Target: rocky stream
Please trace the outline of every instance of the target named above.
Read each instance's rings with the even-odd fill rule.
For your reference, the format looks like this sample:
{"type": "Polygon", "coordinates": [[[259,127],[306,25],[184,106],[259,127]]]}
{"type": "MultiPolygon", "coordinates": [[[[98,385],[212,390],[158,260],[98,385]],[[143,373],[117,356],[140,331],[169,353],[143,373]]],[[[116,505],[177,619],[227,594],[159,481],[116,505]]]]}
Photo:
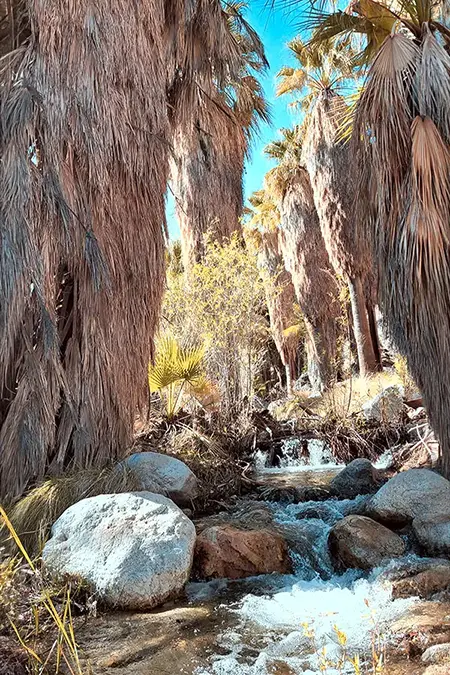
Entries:
{"type": "Polygon", "coordinates": [[[312,446],[308,463],[293,457],[288,444],[279,468],[265,469],[265,457],[256,455],[255,475],[266,499],[238,499],[221,512],[195,523],[197,536],[193,571],[180,600],[167,602],[152,612],[118,611],[91,616],[78,631],[79,644],[94,673],[122,675],[347,675],[352,673],[402,675],[442,675],[450,672],[450,560],[450,540],[445,512],[450,513],[450,483],[429,469],[413,469],[388,480],[383,477],[389,458],[384,458],[373,468],[367,460],[357,460],[346,468],[333,464],[324,446],[312,446]]]}

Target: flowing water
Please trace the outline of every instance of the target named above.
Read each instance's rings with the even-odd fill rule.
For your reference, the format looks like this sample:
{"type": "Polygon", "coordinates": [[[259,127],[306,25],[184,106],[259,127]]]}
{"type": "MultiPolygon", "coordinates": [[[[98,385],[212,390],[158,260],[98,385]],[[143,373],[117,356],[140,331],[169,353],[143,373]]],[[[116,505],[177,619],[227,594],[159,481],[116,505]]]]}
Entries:
{"type": "MultiPolygon", "coordinates": [[[[294,565],[294,575],[269,575],[236,582],[218,581],[190,584],[187,589],[191,602],[216,601],[218,609],[228,615],[227,626],[218,637],[216,653],[211,656],[209,666],[196,669],[196,675],[268,675],[275,672],[309,675],[355,673],[355,668],[349,661],[338,670],[338,663],[343,653],[343,641],[350,659],[359,654],[362,664],[366,658],[371,662],[373,645],[380,654],[389,640],[389,628],[393,621],[402,616],[416,600],[412,599],[392,599],[391,587],[382,568],[368,575],[358,570],[349,570],[343,574],[336,574],[328,551],[327,540],[331,526],[344,516],[359,512],[367,498],[359,497],[354,500],[335,500],[294,504],[270,503],[275,523],[287,537],[294,565]]],[[[295,453],[285,453],[280,468],[265,468],[263,455],[257,456],[256,465],[260,482],[281,485],[314,485],[327,483],[342,467],[335,466],[324,444],[316,443],[309,464],[295,453]]]]}
{"type": "MultiPolygon", "coordinates": [[[[222,579],[187,585],[188,603],[177,603],[153,613],[125,615],[113,614],[101,616],[96,623],[88,623],[81,642],[97,673],[109,675],[233,675],[343,675],[372,673],[372,649],[379,655],[391,639],[391,627],[394,621],[411,611],[417,599],[393,599],[388,568],[417,565],[419,561],[411,553],[402,561],[393,562],[368,574],[353,569],[336,575],[327,546],[328,533],[335,522],[349,514],[360,512],[367,498],[363,496],[353,500],[331,500],[293,504],[266,501],[265,508],[271,509],[274,522],[289,544],[294,572],[290,575],[273,574],[235,581],[222,579]],[[348,660],[337,667],[342,658],[344,641],[349,659],[359,656],[362,664],[359,672],[348,660]]],[[[257,480],[273,488],[326,485],[341,468],[334,463],[324,443],[310,441],[310,462],[301,457],[294,443],[285,442],[281,467],[266,468],[266,456],[258,455],[256,461],[257,480]]],[[[384,675],[418,675],[424,669],[401,656],[401,667],[388,665],[384,675]]]]}

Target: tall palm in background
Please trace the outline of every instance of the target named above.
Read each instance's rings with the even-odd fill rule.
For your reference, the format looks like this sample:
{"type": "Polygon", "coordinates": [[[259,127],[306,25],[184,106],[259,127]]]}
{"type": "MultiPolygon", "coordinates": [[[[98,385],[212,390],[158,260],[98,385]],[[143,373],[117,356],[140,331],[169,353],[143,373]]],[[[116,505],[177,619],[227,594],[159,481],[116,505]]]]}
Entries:
{"type": "Polygon", "coordinates": [[[356,205],[359,217],[366,223],[379,267],[381,304],[392,335],[401,352],[406,355],[411,372],[420,387],[434,427],[440,440],[445,474],[450,475],[450,257],[450,31],[445,3],[426,0],[399,1],[393,4],[364,1],[349,7],[348,15],[313,16],[314,41],[340,39],[360,35],[367,41],[362,54],[369,66],[367,80],[354,112],[353,144],[357,169],[362,177],[356,191],[356,205]]]}
{"type": "Polygon", "coordinates": [[[308,360],[308,375],[314,390],[322,391],[330,385],[336,374],[336,361],[338,350],[339,320],[341,312],[338,285],[324,242],[314,202],[313,193],[307,171],[301,164],[302,141],[303,127],[297,127],[292,130],[282,130],[282,139],[271,143],[265,150],[267,155],[279,163],[265,176],[266,189],[278,206],[280,218],[280,245],[286,267],[291,274],[306,330],[306,348],[308,360]]]}
{"type": "Polygon", "coordinates": [[[297,38],[289,46],[298,63],[298,68],[284,68],[280,73],[279,94],[305,94],[302,107],[307,107],[306,131],[303,143],[302,161],[308,171],[314,196],[314,201],[329,257],[336,272],[342,276],[348,284],[352,309],[353,327],[358,353],[360,371],[363,376],[381,368],[378,338],[374,317],[375,285],[370,249],[354,216],[353,201],[355,180],[349,147],[339,138],[339,128],[346,114],[346,107],[344,99],[339,92],[352,75],[353,49],[345,43],[340,50],[333,50],[327,42],[319,47],[309,47],[297,38]]]}
{"type": "Polygon", "coordinates": [[[195,113],[191,118],[179,120],[175,118],[171,170],[177,217],[180,225],[184,264],[186,271],[202,258],[204,251],[204,237],[208,233],[219,242],[226,240],[235,232],[240,230],[240,219],[243,208],[243,181],[244,165],[253,132],[261,121],[269,121],[268,108],[257,76],[267,65],[262,44],[256,34],[242,16],[246,4],[241,2],[226,4],[225,9],[230,38],[234,39],[239,48],[241,60],[238,78],[231,71],[227,80],[218,82],[213,73],[211,78],[204,78],[200,72],[194,101],[195,113]]]}
{"type": "Polygon", "coordinates": [[[296,311],[296,297],[291,275],[285,268],[284,261],[281,253],[279,235],[279,212],[275,203],[263,189],[252,194],[249,200],[252,208],[246,208],[246,213],[252,217],[247,221],[247,227],[251,230],[245,232],[247,243],[257,247],[257,263],[264,286],[272,336],[286,373],[286,386],[287,394],[291,395],[293,391],[293,385],[298,376],[297,364],[300,345],[300,334],[299,317],[296,311]]]}
{"type": "Polygon", "coordinates": [[[76,467],[102,464],[125,451],[131,440],[135,413],[147,400],[146,373],[159,313],[164,277],[164,197],[167,181],[171,134],[170,117],[189,114],[194,82],[213,73],[219,85],[240,72],[242,55],[218,0],[178,1],[129,3],[122,0],[79,0],[75,3],[56,0],[1,0],[0,5],[0,103],[2,114],[0,134],[0,498],[19,495],[31,480],[42,477],[45,471],[60,472],[69,464],[76,467]]]}

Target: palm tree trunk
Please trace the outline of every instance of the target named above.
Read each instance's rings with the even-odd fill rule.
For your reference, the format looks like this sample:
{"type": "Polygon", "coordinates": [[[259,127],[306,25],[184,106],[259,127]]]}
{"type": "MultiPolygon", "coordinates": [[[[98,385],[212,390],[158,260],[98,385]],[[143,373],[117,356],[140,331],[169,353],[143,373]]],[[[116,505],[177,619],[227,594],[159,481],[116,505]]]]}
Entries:
{"type": "Polygon", "coordinates": [[[304,316],[304,320],[306,331],[306,347],[308,371],[308,375],[313,391],[321,394],[332,384],[335,377],[335,367],[334,362],[336,355],[336,336],[334,330],[330,336],[325,322],[323,326],[314,326],[308,317],[304,316]]]}
{"type": "Polygon", "coordinates": [[[363,377],[371,373],[377,372],[379,368],[379,359],[377,360],[372,340],[372,336],[369,323],[369,319],[366,310],[363,286],[360,278],[356,277],[348,280],[348,285],[353,318],[353,328],[357,347],[360,375],[363,377]]]}
{"type": "Polygon", "coordinates": [[[340,304],[338,298],[338,288],[326,248],[314,202],[313,192],[307,171],[300,166],[290,176],[288,185],[280,203],[281,229],[280,243],[286,268],[291,274],[297,300],[300,306],[306,330],[306,346],[309,378],[314,391],[322,392],[333,382],[335,374],[334,364],[336,356],[339,328],[340,304]]]}
{"type": "Polygon", "coordinates": [[[383,369],[380,341],[378,330],[374,305],[372,303],[366,302],[366,308],[368,316],[370,332],[374,352],[377,364],[377,369],[380,373],[383,369]]]}
{"type": "Polygon", "coordinates": [[[246,141],[244,131],[230,109],[226,109],[225,103],[217,96],[217,100],[206,101],[205,106],[198,111],[199,118],[196,123],[184,124],[175,129],[173,138],[174,152],[171,161],[171,177],[175,198],[176,215],[180,224],[183,264],[186,273],[203,258],[205,237],[209,236],[215,241],[222,243],[228,239],[236,232],[241,232],[240,218],[243,207],[243,190],[242,183],[246,146],[246,141]]]}
{"type": "Polygon", "coordinates": [[[291,275],[285,268],[283,259],[279,247],[280,243],[278,233],[266,231],[262,234],[261,245],[257,260],[265,290],[266,298],[270,321],[271,333],[286,372],[286,386],[288,395],[292,394],[292,383],[295,379],[296,373],[296,355],[300,341],[299,334],[295,327],[298,322],[294,308],[296,297],[291,275]]]}

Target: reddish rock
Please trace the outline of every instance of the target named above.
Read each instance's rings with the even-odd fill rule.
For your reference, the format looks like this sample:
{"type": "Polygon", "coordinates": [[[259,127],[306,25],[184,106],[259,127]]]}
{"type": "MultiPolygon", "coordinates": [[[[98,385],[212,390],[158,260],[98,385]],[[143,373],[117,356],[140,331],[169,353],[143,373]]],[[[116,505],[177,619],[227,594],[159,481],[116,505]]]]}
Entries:
{"type": "Polygon", "coordinates": [[[350,515],[338,522],[330,532],[329,541],[330,552],[341,566],[365,569],[370,569],[376,567],[385,559],[401,556],[405,551],[405,544],[399,536],[382,525],[364,516],[350,515]]]}
{"type": "Polygon", "coordinates": [[[433,645],[450,642],[450,604],[439,602],[421,602],[411,606],[405,615],[393,622],[389,628],[394,641],[398,641],[399,645],[411,656],[420,654],[433,645]]]}
{"type": "Polygon", "coordinates": [[[393,598],[404,598],[412,596],[417,596],[424,599],[429,599],[435,594],[449,589],[450,585],[450,565],[439,565],[426,570],[411,577],[393,582],[393,598]]]}
{"type": "Polygon", "coordinates": [[[292,568],[285,540],[278,534],[267,529],[251,530],[242,530],[229,525],[211,527],[205,530],[198,536],[194,556],[194,576],[201,579],[224,578],[236,579],[268,573],[290,573],[292,568]]]}

